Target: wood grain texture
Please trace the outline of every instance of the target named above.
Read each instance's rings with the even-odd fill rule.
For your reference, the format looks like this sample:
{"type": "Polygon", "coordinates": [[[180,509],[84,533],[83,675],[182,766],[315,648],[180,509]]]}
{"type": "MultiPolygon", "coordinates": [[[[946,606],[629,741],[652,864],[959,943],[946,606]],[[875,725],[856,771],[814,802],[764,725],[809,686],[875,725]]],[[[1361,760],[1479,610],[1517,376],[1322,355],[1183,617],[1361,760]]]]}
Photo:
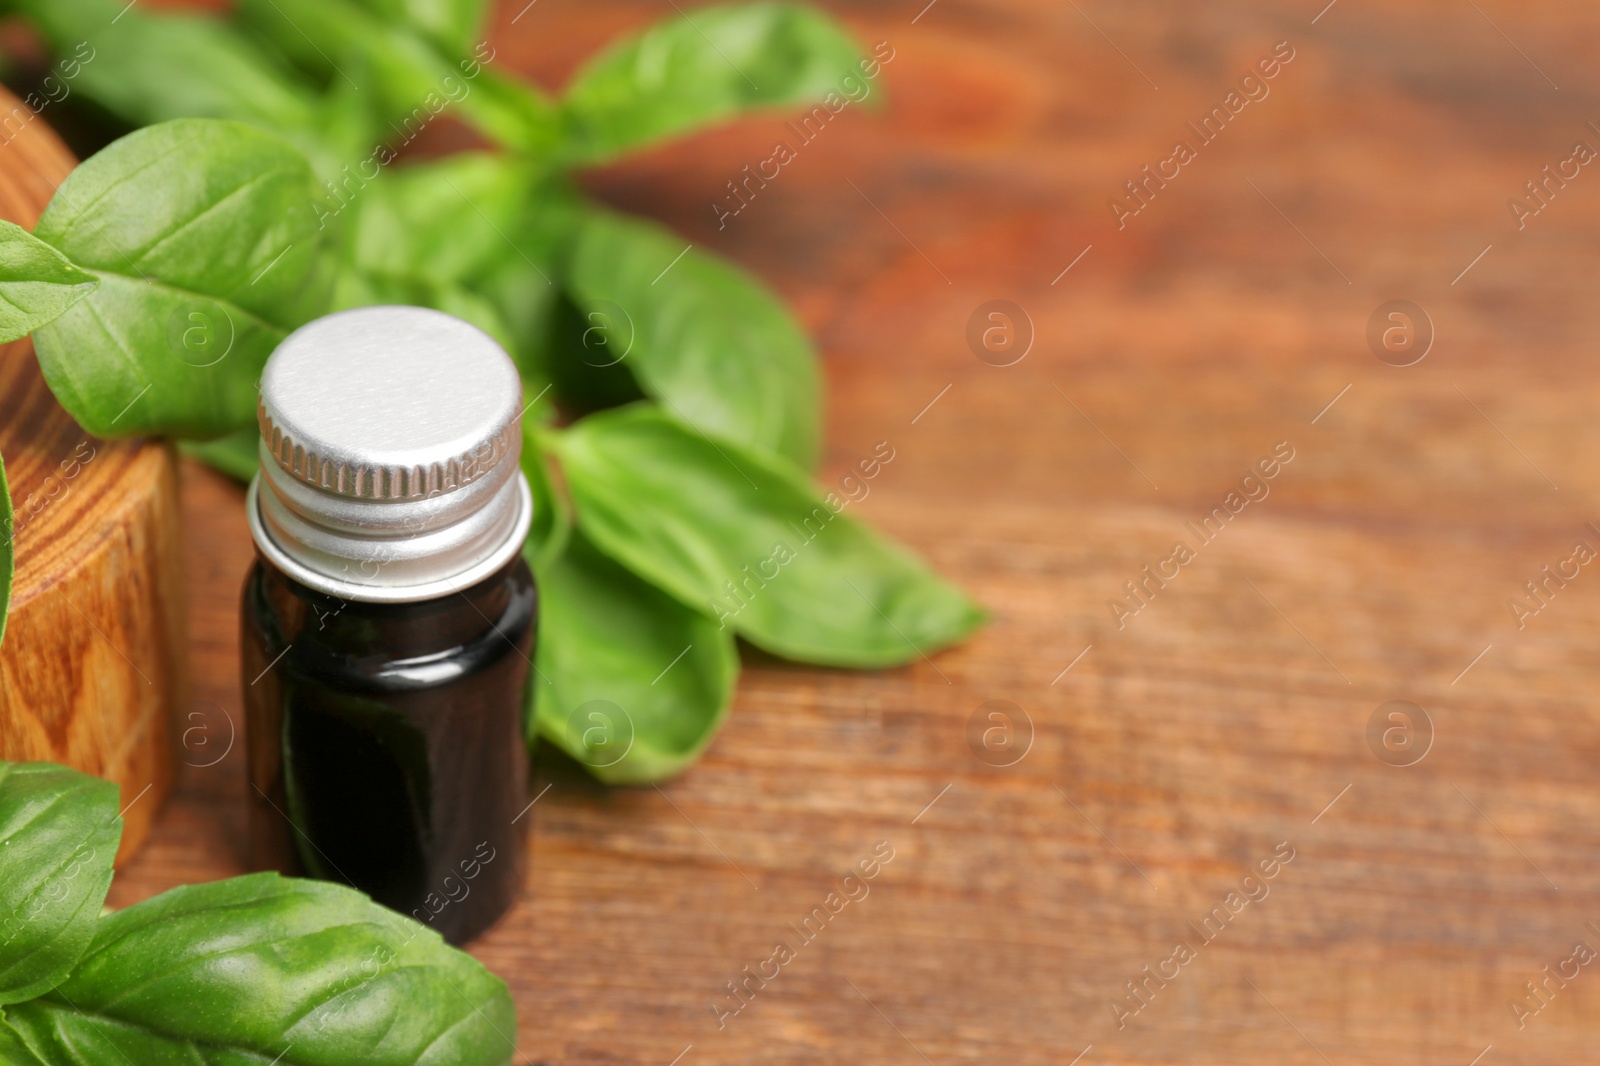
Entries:
{"type": "MultiPolygon", "coordinates": [[[[43,379],[29,338],[0,347],[0,445],[14,506],[16,569],[7,630],[0,651],[0,759],[59,762],[119,783],[126,812],[119,862],[140,847],[171,786],[176,764],[172,713],[187,701],[181,555],[175,456],[170,446],[139,440],[107,441],[90,435],[57,403],[43,379]]],[[[0,113],[12,115],[0,153],[0,217],[30,228],[75,162],[40,116],[20,126],[15,117],[32,111],[0,89],[0,113]]]]}
{"type": "MultiPolygon", "coordinates": [[[[519,1064],[1066,1063],[1118,1063],[1457,1064],[1590,1062],[1600,979],[1590,968],[1512,1014],[1600,920],[1600,581],[1587,566],[1520,629],[1506,602],[1600,526],[1596,263],[1600,250],[1600,177],[1586,168],[1519,231],[1505,201],[1594,132],[1600,13],[1579,4],[1444,3],[1299,5],[914,1],[836,6],[868,42],[892,41],[884,113],[849,108],[720,230],[711,205],[786,133],[783,118],[752,120],[592,176],[597,193],[752,267],[797,307],[824,350],[829,383],[827,483],[883,439],[897,451],[858,509],[974,592],[995,618],[969,645],[894,672],[807,670],[751,656],[727,728],[695,769],[662,790],[595,787],[570,765],[542,758],[527,899],[474,950],[509,981],[520,1008],[519,1064]],[[1106,205],[1284,39],[1296,58],[1119,231],[1106,205]],[[1282,440],[1296,457],[1123,628],[1107,608],[1282,440]],[[894,860],[722,1028],[713,1009],[881,840],[894,860]],[[1368,316],[1391,298],[1418,301],[1437,327],[1428,357],[1407,369],[1382,364],[1366,346],[1368,316]],[[1016,366],[986,366],[966,346],[968,317],[994,298],[1025,307],[1037,339],[1016,366]],[[1396,697],[1426,708],[1435,734],[1426,758],[1406,768],[1380,762],[1366,740],[1374,709],[1396,697]],[[1012,700],[1030,716],[1035,740],[1014,766],[989,766],[968,745],[969,722],[988,700],[1012,700]],[[1283,841],[1296,855],[1211,943],[1193,931],[1283,841]],[[1182,940],[1196,953],[1120,1030],[1111,1008],[1182,940]]],[[[249,549],[237,493],[198,469],[185,469],[198,688],[189,762],[212,762],[239,721],[235,610],[249,549]]],[[[244,763],[237,748],[208,769],[189,769],[150,846],[113,889],[114,903],[240,870],[244,763]]],[[[620,30],[672,12],[653,2],[546,0],[501,5],[493,37],[502,63],[558,87],[582,57],[620,30]]]]}

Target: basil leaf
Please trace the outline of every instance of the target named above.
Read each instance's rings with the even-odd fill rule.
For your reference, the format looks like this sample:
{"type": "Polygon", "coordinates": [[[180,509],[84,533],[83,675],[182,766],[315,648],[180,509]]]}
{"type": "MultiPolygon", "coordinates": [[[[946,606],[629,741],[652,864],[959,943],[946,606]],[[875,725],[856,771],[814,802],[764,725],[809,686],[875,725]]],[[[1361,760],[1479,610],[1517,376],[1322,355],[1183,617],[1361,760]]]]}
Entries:
{"type": "Polygon", "coordinates": [[[211,117],[244,120],[268,129],[310,130],[316,101],[308,86],[276,63],[252,41],[221,19],[190,13],[148,14],[116,0],[21,0],[15,5],[34,22],[63,58],[61,64],[69,84],[124,119],[142,125],[184,117],[211,117]]]}
{"type": "Polygon", "coordinates": [[[44,1066],[121,1063],[310,1066],[498,1066],[512,1061],[517,1017],[505,985],[468,955],[448,947],[437,934],[339,884],[282,878],[271,873],[178,888],[100,919],[93,943],[67,981],[41,998],[10,1008],[0,1051],[23,1049],[44,1066]]]}
{"type": "Polygon", "coordinates": [[[982,612],[967,597],[906,552],[840,512],[845,504],[833,494],[821,499],[792,465],[729,442],[702,437],[644,404],[585,418],[560,437],[559,453],[582,531],[607,553],[684,603],[700,608],[757,645],[790,659],[843,666],[876,667],[905,663],[967,636],[982,620],[982,612]]]}
{"type": "Polygon", "coordinates": [[[344,270],[336,279],[331,310],[342,310],[355,307],[381,305],[403,305],[427,307],[446,312],[481,329],[509,352],[514,348],[509,331],[493,305],[460,286],[425,276],[405,276],[382,274],[366,274],[344,270]]]}
{"type": "Polygon", "coordinates": [[[618,306],[601,302],[585,313],[566,292],[561,292],[552,300],[545,319],[549,331],[546,365],[563,406],[578,416],[597,410],[619,406],[647,398],[625,359],[633,342],[634,327],[630,316],[618,306]]]}
{"type": "Polygon", "coordinates": [[[699,431],[728,438],[785,457],[806,468],[815,463],[819,439],[819,381],[816,357],[808,340],[776,296],[744,272],[658,226],[597,209],[588,214],[579,228],[565,279],[575,302],[592,327],[585,336],[603,340],[603,351],[588,345],[571,358],[621,360],[647,395],[660,399],[671,413],[699,431]]]}
{"type": "Polygon", "coordinates": [[[473,283],[471,288],[494,306],[512,337],[513,345],[510,349],[525,380],[547,382],[552,378],[553,355],[551,347],[552,322],[559,294],[552,280],[555,270],[518,257],[505,259],[484,278],[473,283]]]}
{"type": "Polygon", "coordinates": [[[13,511],[3,460],[0,460],[0,643],[3,643],[14,574],[14,544],[13,511]]]}
{"type": "Polygon", "coordinates": [[[240,123],[188,118],[144,129],[120,139],[82,164],[62,183],[36,228],[36,235],[100,278],[100,287],[34,336],[45,379],[65,408],[90,432],[107,437],[149,432],[208,439],[254,423],[257,378],[267,357],[285,334],[325,307],[327,286],[309,283],[319,241],[311,206],[311,173],[305,157],[283,141],[240,123]]]}
{"type": "Polygon", "coordinates": [[[342,81],[368,101],[374,129],[395,151],[407,144],[442,111],[453,106],[478,129],[505,146],[540,154],[547,152],[557,133],[557,108],[529,84],[499,76],[486,66],[496,52],[483,40],[466,49],[445,49],[412,27],[382,17],[355,0],[240,0],[239,11],[246,22],[284,50],[297,64],[334,85],[342,81]]]}
{"type": "Polygon", "coordinates": [[[344,253],[362,271],[393,270],[395,264],[410,264],[414,271],[467,287],[494,307],[512,342],[508,347],[526,377],[549,380],[550,317],[556,294],[557,260],[579,216],[577,197],[564,177],[523,160],[484,153],[462,153],[439,161],[402,166],[360,189],[350,206],[344,253]]]}
{"type": "Polygon", "coordinates": [[[0,1005],[18,1003],[39,996],[62,981],[89,945],[112,878],[112,864],[121,836],[122,823],[118,813],[119,790],[115,784],[53,764],[0,762],[0,1005]]]}
{"type": "Polygon", "coordinates": [[[11,222],[0,220],[0,343],[16,340],[52,321],[99,286],[97,278],[75,266],[59,252],[11,222]]]}
{"type": "Polygon", "coordinates": [[[239,482],[246,483],[254,476],[259,467],[258,443],[260,438],[259,430],[253,427],[210,441],[185,441],[180,443],[180,450],[239,482]]]}
{"type": "Polygon", "coordinates": [[[467,53],[481,38],[488,0],[357,0],[362,7],[388,22],[404,23],[422,33],[448,54],[467,53]]]}
{"type": "Polygon", "coordinates": [[[544,575],[565,550],[570,536],[572,519],[570,505],[563,494],[556,486],[541,450],[542,429],[534,418],[524,414],[523,445],[520,458],[521,468],[528,481],[533,501],[533,519],[523,554],[536,575],[544,575]]]}
{"type": "Polygon", "coordinates": [[[463,118],[485,135],[504,147],[538,157],[552,155],[559,133],[559,113],[556,105],[530,84],[519,79],[502,76],[491,68],[486,67],[471,83],[469,92],[458,102],[463,118]]]}
{"type": "Polygon", "coordinates": [[[545,169],[521,159],[472,151],[438,160],[399,167],[358,190],[346,240],[346,256],[366,271],[410,271],[449,281],[471,284],[511,260],[553,276],[556,251],[572,226],[574,196],[561,181],[549,179],[545,169]]]}
{"type": "Polygon", "coordinates": [[[596,163],[748,110],[822,101],[832,92],[842,100],[855,83],[865,85],[860,48],[837,22],[819,10],[799,3],[725,4],[671,15],[641,33],[611,45],[577,73],[562,102],[563,157],[577,163],[596,163]]]}
{"type": "Polygon", "coordinates": [[[538,673],[529,684],[535,715],[530,727],[581,762],[600,780],[612,784],[638,784],[659,781],[684,769],[709,744],[727,713],[739,667],[732,633],[650,585],[602,554],[581,532],[575,530],[560,560],[540,573],[540,635],[537,657],[538,673]]]}

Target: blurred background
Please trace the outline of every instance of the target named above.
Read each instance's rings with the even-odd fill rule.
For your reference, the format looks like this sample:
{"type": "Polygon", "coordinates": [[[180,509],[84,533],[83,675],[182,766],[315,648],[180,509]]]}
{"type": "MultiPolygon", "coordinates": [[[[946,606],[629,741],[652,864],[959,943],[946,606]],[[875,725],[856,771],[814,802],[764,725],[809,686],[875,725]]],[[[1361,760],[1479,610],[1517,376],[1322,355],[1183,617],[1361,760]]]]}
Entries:
{"type": "MultiPolygon", "coordinates": [[[[859,513],[916,549],[989,608],[993,621],[966,644],[901,670],[861,674],[809,670],[752,655],[723,733],[694,769],[662,788],[605,789],[559,756],[541,755],[528,897],[474,952],[510,983],[520,1009],[519,1063],[647,1063],[1543,1063],[1587,1061],[1600,987],[1584,963],[1600,945],[1598,579],[1576,546],[1600,551],[1596,360],[1600,118],[1594,62],[1600,14],[1592,5],[1468,0],[1215,5],[915,0],[828,5],[868,48],[886,41],[882,110],[849,106],[730,217],[727,185],[793,137],[790,114],[745,120],[583,175],[588,190],[743,264],[781,292],[817,340],[826,373],[825,487],[883,440],[895,450],[859,513]],[[882,871],[774,979],[739,985],[859,861],[877,855],[882,871]]],[[[235,597],[251,551],[237,489],[207,469],[184,465],[197,712],[239,722],[235,597]]],[[[112,904],[242,870],[244,763],[193,757],[150,844],[116,883],[112,904]]],[[[688,3],[513,0],[494,7],[494,64],[555,90],[603,43],[688,3]]],[[[45,114],[81,156],[121,130],[72,97],[45,114]]],[[[411,150],[438,154],[478,142],[443,118],[411,150]]],[[[8,25],[7,52],[27,55],[27,35],[8,25]]]]}

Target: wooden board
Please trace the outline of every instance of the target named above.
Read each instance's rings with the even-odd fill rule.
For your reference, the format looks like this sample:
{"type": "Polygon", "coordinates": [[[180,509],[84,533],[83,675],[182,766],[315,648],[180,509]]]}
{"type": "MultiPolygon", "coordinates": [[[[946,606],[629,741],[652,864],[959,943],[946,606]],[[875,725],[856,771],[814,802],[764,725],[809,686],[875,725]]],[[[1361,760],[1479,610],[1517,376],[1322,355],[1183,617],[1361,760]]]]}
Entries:
{"type": "MultiPolygon", "coordinates": [[[[1592,145],[1599,15],[1580,4],[1333,4],[1133,5],[916,1],[838,7],[868,42],[891,41],[884,113],[848,107],[722,230],[711,204],[788,133],[781,117],[748,122],[592,177],[607,200],[657,216],[769,278],[815,331],[829,371],[828,482],[881,439],[897,449],[859,512],[913,545],[992,608],[994,622],[967,646],[898,671],[852,675],[749,659],[734,713],[702,763],[664,789],[603,790],[557,760],[542,760],[527,900],[474,950],[510,982],[521,1012],[518,1063],[1039,1063],[1525,1064],[1590,1062],[1600,980],[1587,966],[1519,1026],[1510,1006],[1584,942],[1599,949],[1600,785],[1600,578],[1586,566],[1520,629],[1506,602],[1600,527],[1596,270],[1600,177],[1586,167],[1519,231],[1505,201],[1582,139],[1592,145]],[[1285,39],[1296,58],[1119,231],[1106,204],[1285,39]],[[756,968],[881,840],[895,851],[878,876],[733,1017],[725,984],[756,968]],[[1424,306],[1437,332],[1427,357],[1404,369],[1379,361],[1365,339],[1373,310],[1396,298],[1424,306]],[[1037,337],[1021,363],[991,367],[967,347],[968,319],[990,299],[1022,305],[1037,337]],[[1012,700],[1031,720],[1035,740],[1015,765],[990,766],[969,747],[969,724],[989,700],[1012,700]],[[1374,710],[1396,698],[1427,710],[1433,744],[1413,766],[1381,762],[1367,738],[1374,710]],[[1188,531],[1282,440],[1295,456],[1210,544],[1188,531]],[[1107,604],[1182,538],[1197,554],[1121,629],[1107,604]],[[1119,1028],[1112,1007],[1183,941],[1196,955],[1119,1028]],[[1295,853],[1233,916],[1228,896],[1283,843],[1295,853]],[[1230,918],[1213,943],[1194,931],[1218,905],[1230,918]]],[[[240,871],[244,765],[238,746],[209,768],[239,723],[233,612],[249,550],[237,492],[193,467],[185,470],[199,714],[178,797],[112,901],[240,871]]],[[[558,86],[582,56],[623,28],[672,12],[653,2],[518,1],[497,14],[498,62],[558,86]]]]}
{"type": "MultiPolygon", "coordinates": [[[[143,842],[169,790],[175,771],[173,715],[187,703],[184,606],[175,455],[171,446],[143,440],[106,441],[88,434],[61,408],[45,384],[29,338],[0,347],[0,446],[14,507],[16,568],[6,634],[0,649],[0,758],[13,761],[53,760],[116,781],[121,788],[125,827],[118,859],[126,860],[143,842]]],[[[0,112],[10,116],[0,157],[0,218],[31,228],[74,161],[41,117],[22,124],[17,116],[32,113],[0,88],[0,112]]]]}

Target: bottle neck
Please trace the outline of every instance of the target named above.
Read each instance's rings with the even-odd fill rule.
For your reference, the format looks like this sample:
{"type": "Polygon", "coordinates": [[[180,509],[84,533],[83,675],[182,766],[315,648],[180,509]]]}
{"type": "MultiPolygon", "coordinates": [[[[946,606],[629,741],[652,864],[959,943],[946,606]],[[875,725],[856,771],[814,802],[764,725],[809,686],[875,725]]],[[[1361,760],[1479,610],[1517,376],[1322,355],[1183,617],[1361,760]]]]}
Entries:
{"type": "Polygon", "coordinates": [[[344,600],[377,603],[416,602],[453,594],[487,579],[519,553],[532,520],[532,497],[514,453],[502,459],[487,475],[453,491],[399,500],[359,499],[322,490],[285,472],[262,446],[260,471],[250,486],[247,503],[251,531],[261,554],[288,577],[318,592],[344,600]]]}

